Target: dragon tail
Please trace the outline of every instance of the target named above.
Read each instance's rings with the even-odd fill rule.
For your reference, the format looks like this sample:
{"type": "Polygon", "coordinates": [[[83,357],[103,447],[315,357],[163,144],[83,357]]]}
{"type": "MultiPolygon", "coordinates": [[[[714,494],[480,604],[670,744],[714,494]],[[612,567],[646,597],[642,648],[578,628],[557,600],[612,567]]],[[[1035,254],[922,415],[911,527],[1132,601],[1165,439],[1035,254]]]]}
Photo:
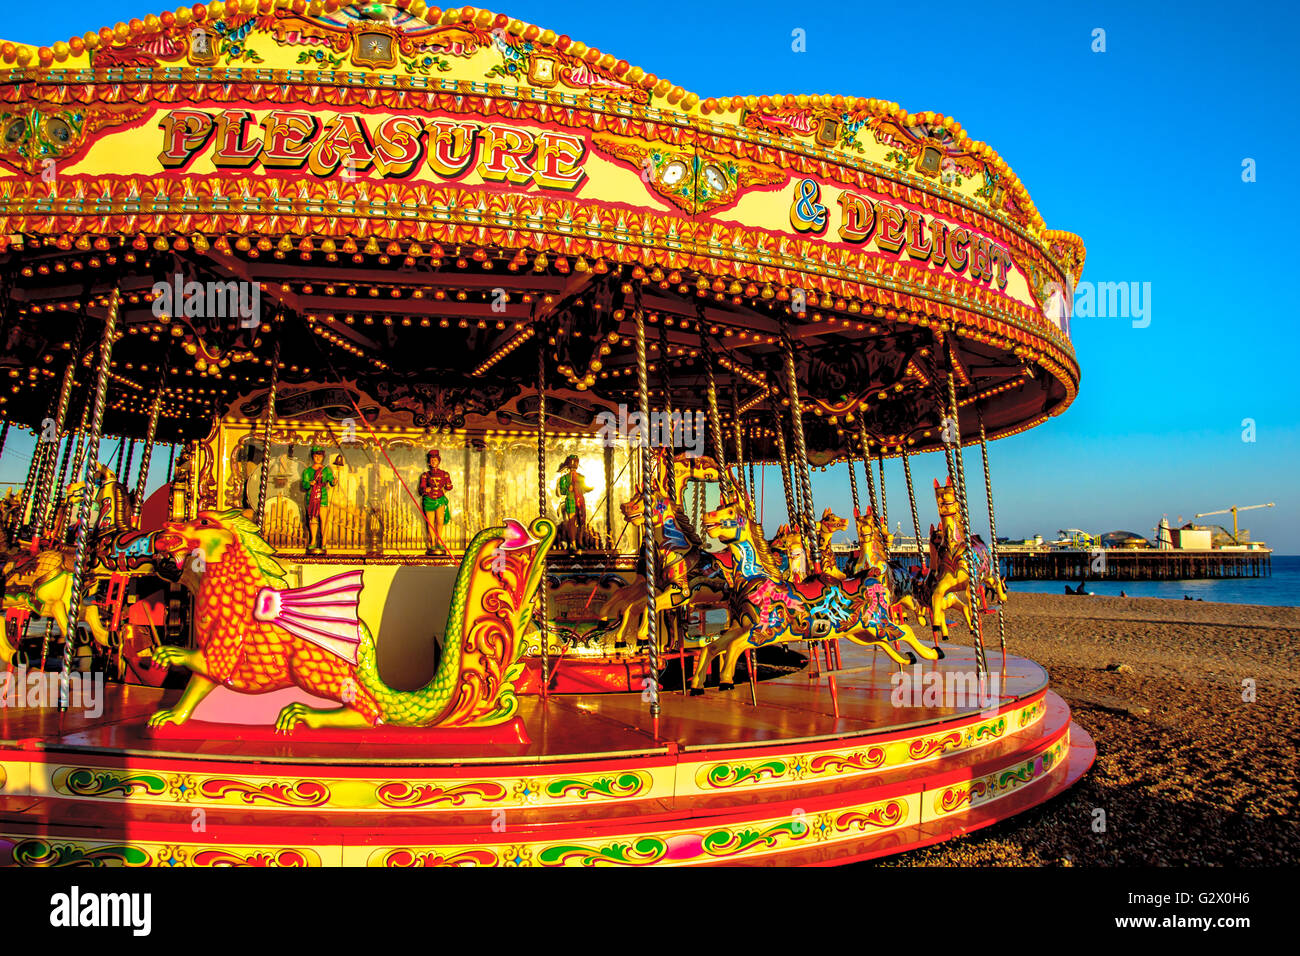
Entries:
{"type": "Polygon", "coordinates": [[[362,625],[357,668],[358,680],[380,705],[383,723],[399,726],[486,726],[505,722],[516,714],[518,703],[513,684],[523,670],[522,655],[524,635],[532,615],[533,600],[543,575],[544,559],[555,538],[556,524],[540,517],[527,528],[515,521],[480,531],[469,544],[455,580],[442,656],[433,679],[421,689],[404,693],[384,685],[378,673],[374,639],[362,625]]]}

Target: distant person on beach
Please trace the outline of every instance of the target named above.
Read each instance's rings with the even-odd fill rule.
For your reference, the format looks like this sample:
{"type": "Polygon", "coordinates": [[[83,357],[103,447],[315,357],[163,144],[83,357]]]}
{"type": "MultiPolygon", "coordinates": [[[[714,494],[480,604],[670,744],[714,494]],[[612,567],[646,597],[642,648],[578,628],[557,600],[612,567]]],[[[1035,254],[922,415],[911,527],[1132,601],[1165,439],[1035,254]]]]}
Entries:
{"type": "Polygon", "coordinates": [[[1126,592],[1122,589],[1119,594],[1119,597],[1124,598],[1128,597],[1127,596],[1126,592]]]}

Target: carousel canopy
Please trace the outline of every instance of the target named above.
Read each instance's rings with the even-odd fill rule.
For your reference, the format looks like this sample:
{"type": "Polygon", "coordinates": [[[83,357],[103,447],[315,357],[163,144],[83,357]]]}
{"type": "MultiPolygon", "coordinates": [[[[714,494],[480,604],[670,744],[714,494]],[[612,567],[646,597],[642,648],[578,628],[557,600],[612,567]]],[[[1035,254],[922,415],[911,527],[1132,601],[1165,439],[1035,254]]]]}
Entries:
{"type": "MultiPolygon", "coordinates": [[[[108,433],[143,435],[154,396],[161,400],[160,441],[204,436],[216,417],[255,413],[278,353],[279,412],[375,403],[427,427],[488,428],[527,421],[543,346],[547,389],[561,422],[595,429],[598,413],[636,406],[635,311],[645,311],[653,405],[688,412],[703,410],[711,368],[725,422],[738,409],[754,456],[775,457],[772,409],[784,402],[791,354],[814,465],[854,452],[860,424],[885,453],[939,448],[950,356],[959,406],[979,413],[993,438],[1026,429],[1070,405],[1080,377],[1065,318],[1085,257],[1077,236],[1048,229],[1008,164],[951,118],[872,99],[822,95],[699,97],[648,71],[554,32],[478,8],[432,9],[420,0],[348,5],[329,0],[228,0],[129,21],[43,48],[0,43],[0,275],[5,343],[0,416],[33,427],[51,414],[69,359],[78,370],[67,418],[72,427],[89,393],[112,289],[121,291],[104,426],[108,433]],[[337,401],[310,397],[329,386],[342,390],[337,401]]],[[[960,419],[963,439],[979,437],[975,414],[960,419]]]]}

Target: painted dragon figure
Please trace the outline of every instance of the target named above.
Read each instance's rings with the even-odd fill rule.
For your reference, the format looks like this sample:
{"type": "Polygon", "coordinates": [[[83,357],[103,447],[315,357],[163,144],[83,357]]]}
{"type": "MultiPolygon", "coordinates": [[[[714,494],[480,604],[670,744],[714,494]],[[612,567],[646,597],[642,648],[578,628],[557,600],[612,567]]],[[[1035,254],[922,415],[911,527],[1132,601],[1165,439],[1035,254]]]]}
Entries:
{"type": "Polygon", "coordinates": [[[745,607],[725,632],[708,645],[692,679],[692,694],[702,693],[702,685],[714,657],[721,657],[720,688],[729,690],[734,684],[734,670],[744,649],[772,644],[844,637],[862,645],[880,649],[899,665],[910,662],[892,646],[892,642],[903,642],[928,661],[938,658],[934,650],[920,643],[908,625],[892,622],[888,611],[891,601],[886,580],[864,577],[838,584],[816,579],[798,584],[784,581],[744,501],[735,500],[705,514],[705,532],[728,546],[732,563],[724,570],[729,586],[744,598],[745,607]]]}
{"type": "Polygon", "coordinates": [[[387,687],[378,674],[374,637],[357,612],[363,572],[355,569],[302,588],[288,588],[282,567],[246,512],[202,512],[192,521],[167,523],[157,535],[156,548],[182,567],[182,581],[195,592],[195,649],[163,647],[144,652],[160,663],[188,667],[192,678],[177,703],[152,715],[149,725],[178,724],[190,719],[196,706],[219,684],[249,695],[295,687],[338,704],[337,708],[314,708],[299,702],[289,704],[277,715],[276,728],[288,732],[300,723],[312,727],[366,727],[378,725],[459,727],[496,725],[513,717],[519,704],[512,683],[524,669],[520,658],[545,555],[555,538],[555,523],[537,518],[528,529],[516,521],[480,531],[469,544],[456,576],[441,659],[433,679],[420,690],[405,692],[387,687]]]}

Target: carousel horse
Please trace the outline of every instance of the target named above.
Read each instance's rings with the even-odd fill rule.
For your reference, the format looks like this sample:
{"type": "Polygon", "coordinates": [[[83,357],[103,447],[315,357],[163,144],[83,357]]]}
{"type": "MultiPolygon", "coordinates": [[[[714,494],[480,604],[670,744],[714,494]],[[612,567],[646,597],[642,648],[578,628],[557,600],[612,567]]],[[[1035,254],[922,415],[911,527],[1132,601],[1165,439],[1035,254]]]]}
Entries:
{"type": "Polygon", "coordinates": [[[779,526],[775,535],[767,544],[768,549],[774,556],[781,579],[790,582],[801,582],[807,578],[809,571],[802,537],[798,530],[787,524],[779,526]]]}
{"type": "MultiPolygon", "coordinates": [[[[854,515],[861,548],[850,572],[856,576],[878,577],[888,573],[892,602],[890,609],[892,619],[900,623],[906,620],[905,614],[910,611],[920,626],[926,625],[926,573],[924,568],[910,565],[899,559],[889,557],[893,544],[893,536],[870,507],[864,512],[854,515]]],[[[942,650],[936,646],[940,659],[944,656],[942,650]]]]}
{"type": "Polygon", "coordinates": [[[0,549],[7,550],[9,546],[12,536],[16,531],[22,498],[20,494],[11,488],[0,502],[0,549]]]}
{"type": "MultiPolygon", "coordinates": [[[[672,455],[670,448],[658,448],[652,454],[651,487],[651,509],[658,584],[656,590],[655,611],[659,614],[682,607],[689,602],[692,607],[718,607],[725,603],[726,595],[715,561],[708,553],[680,503],[688,481],[719,482],[723,471],[710,456],[672,455]]],[[[625,646],[634,634],[636,643],[644,643],[647,632],[645,582],[644,575],[640,572],[628,585],[622,588],[601,607],[600,616],[604,619],[619,618],[616,646],[625,646]]],[[[620,506],[624,519],[636,529],[644,526],[643,487],[638,487],[632,499],[620,506]]]]}
{"type": "Polygon", "coordinates": [[[728,546],[732,562],[723,570],[730,588],[743,598],[744,610],[724,633],[708,645],[692,679],[692,694],[702,693],[702,684],[714,657],[721,657],[720,688],[725,690],[734,687],[734,671],[744,650],[774,644],[845,637],[856,643],[884,651],[889,658],[901,666],[910,662],[890,644],[901,641],[926,660],[938,659],[934,650],[922,644],[906,624],[895,624],[889,617],[890,596],[885,579],[861,578],[839,584],[816,579],[797,584],[784,581],[751,515],[740,501],[731,501],[705,515],[705,532],[728,546]]]}
{"type": "Polygon", "coordinates": [[[822,559],[822,575],[834,581],[843,581],[846,576],[839,568],[832,549],[832,539],[834,534],[847,528],[849,521],[834,514],[831,508],[827,507],[818,523],[817,529],[820,555],[822,559]]]}
{"type": "MultiPolygon", "coordinates": [[[[925,579],[924,589],[928,600],[931,626],[947,641],[948,627],[945,612],[951,608],[959,608],[973,635],[976,628],[974,616],[977,611],[964,560],[967,544],[960,527],[960,507],[950,478],[942,487],[935,479],[934,488],[940,519],[940,526],[931,526],[929,572],[925,579]]],[[[976,582],[980,612],[1007,599],[1005,587],[992,563],[989,550],[978,535],[972,535],[969,549],[976,582]]]]}
{"type": "MultiPolygon", "coordinates": [[[[129,495],[106,465],[98,466],[87,551],[89,573],[85,574],[78,623],[85,625],[95,643],[107,650],[114,648],[116,639],[104,622],[100,608],[92,599],[101,578],[110,575],[152,570],[153,536],[137,530],[130,523],[129,495]]],[[[74,548],[67,546],[17,554],[3,566],[4,608],[24,609],[36,616],[52,619],[65,639],[72,633],[69,620],[74,548]]],[[[60,541],[73,515],[79,514],[86,488],[84,482],[71,485],[55,518],[53,532],[60,541]]],[[[0,638],[0,656],[8,664],[17,650],[0,638]]]]}
{"type": "Polygon", "coordinates": [[[338,706],[316,708],[304,702],[289,703],[277,714],[276,729],[287,732],[302,723],[310,727],[431,726],[460,727],[497,725],[514,717],[519,707],[513,684],[524,668],[520,658],[546,556],[555,536],[555,523],[539,517],[528,528],[515,521],[480,531],[467,546],[456,576],[451,607],[445,622],[428,622],[430,642],[435,627],[445,624],[442,654],[433,678],[419,690],[403,691],[386,686],[378,670],[375,639],[358,613],[364,570],[353,569],[304,587],[290,587],[273,549],[261,536],[251,512],[203,511],[193,520],[167,522],[156,535],[157,559],[169,558],[182,568],[181,583],[195,592],[195,648],[163,645],[141,653],[160,665],[186,667],[192,675],[178,702],[151,715],[149,726],[186,723],[199,703],[219,684],[240,694],[259,694],[296,687],[338,706]],[[203,555],[202,571],[194,567],[194,555],[203,555]],[[490,640],[479,632],[490,623],[490,640]]]}

